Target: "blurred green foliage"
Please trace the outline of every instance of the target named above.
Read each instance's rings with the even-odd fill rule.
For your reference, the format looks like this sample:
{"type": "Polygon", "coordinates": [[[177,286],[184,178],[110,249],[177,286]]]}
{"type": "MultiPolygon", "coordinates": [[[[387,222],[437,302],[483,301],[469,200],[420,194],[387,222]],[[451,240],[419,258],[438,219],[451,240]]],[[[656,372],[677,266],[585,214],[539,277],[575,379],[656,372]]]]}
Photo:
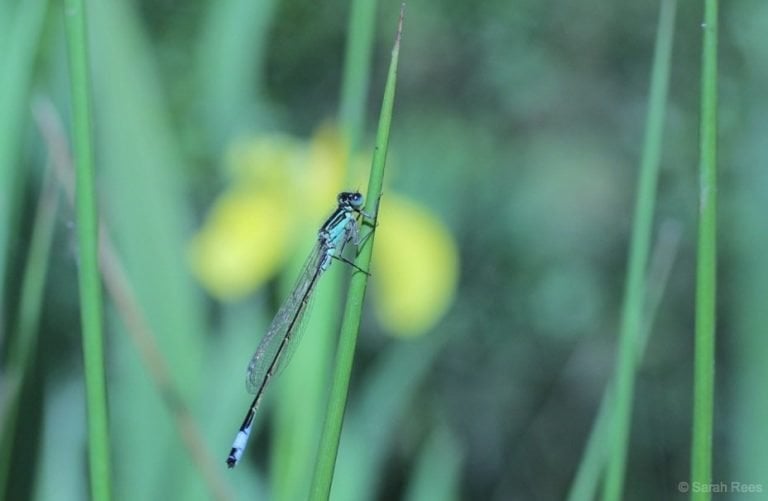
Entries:
{"type": "MultiPolygon", "coordinates": [[[[331,499],[561,499],[567,494],[613,366],[658,6],[647,2],[440,1],[407,5],[386,188],[419,201],[451,229],[461,254],[459,287],[452,307],[433,329],[411,340],[389,338],[368,309],[363,325],[331,499]]],[[[217,303],[192,278],[186,256],[188,243],[228,181],[225,153],[236,141],[270,132],[306,137],[338,111],[348,7],[347,2],[272,1],[166,2],[89,2],[97,179],[107,231],[179,394],[187,404],[214,472],[206,479],[178,436],[178,425],[111,298],[107,310],[107,370],[116,499],[204,499],[220,497],[276,499],[274,456],[292,460],[290,443],[273,436],[280,384],[269,394],[257,420],[258,430],[241,467],[225,472],[224,459],[248,399],[242,384],[245,365],[285,288],[270,286],[237,303],[217,303]]],[[[720,250],[714,480],[768,486],[768,400],[760,389],[768,374],[762,355],[768,352],[768,237],[767,111],[766,3],[760,0],[722,4],[720,80],[720,250]]],[[[656,220],[679,223],[682,237],[637,379],[625,493],[625,499],[682,499],[677,483],[688,480],[690,443],[701,22],[700,3],[682,2],[678,12],[656,220]]],[[[21,287],[46,162],[57,160],[30,109],[34,100],[51,101],[66,125],[69,111],[61,5],[0,1],[0,244],[2,376],[0,419],[7,410],[9,351],[18,321],[21,287]]],[[[26,370],[15,433],[0,445],[11,453],[4,499],[79,499],[87,497],[84,409],[72,209],[60,202],[33,360],[26,370]]],[[[378,9],[362,151],[370,151],[399,2],[382,2],[378,9]]],[[[285,378],[301,379],[301,349],[285,378]]],[[[302,400],[292,397],[293,413],[302,413],[302,400]]]]}

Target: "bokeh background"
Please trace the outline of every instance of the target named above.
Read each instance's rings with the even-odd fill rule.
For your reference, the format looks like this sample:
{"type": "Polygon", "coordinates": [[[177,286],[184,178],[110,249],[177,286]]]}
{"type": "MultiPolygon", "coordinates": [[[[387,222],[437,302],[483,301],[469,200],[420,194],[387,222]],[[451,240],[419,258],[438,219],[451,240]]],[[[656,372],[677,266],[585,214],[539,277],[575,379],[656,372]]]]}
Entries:
{"type": "MultiPolygon", "coordinates": [[[[331,499],[564,499],[570,489],[602,396],[612,375],[659,6],[657,2],[437,1],[407,4],[382,215],[331,499]]],[[[106,295],[106,351],[115,499],[303,499],[311,474],[348,269],[338,265],[322,287],[300,348],[266,398],[245,458],[233,472],[223,462],[250,398],[243,387],[244,368],[340,189],[364,189],[379,107],[400,4],[389,0],[376,6],[365,120],[351,132],[338,120],[350,5],[340,1],[178,1],[88,2],[93,79],[95,148],[101,216],[113,246],[111,272],[126,277],[106,295]]],[[[3,466],[5,499],[86,499],[88,487],[73,211],[62,186],[70,119],[62,7],[58,3],[3,1],[0,13],[4,140],[2,239],[3,466]],[[44,276],[41,309],[24,325],[22,287],[31,261],[44,276]],[[22,332],[32,333],[17,410],[10,406],[14,378],[12,352],[22,332]],[[32,261],[30,252],[41,224],[38,199],[53,203],[49,257],[32,261]],[[17,72],[19,43],[28,57],[29,78],[15,94],[8,90],[17,72]]],[[[768,403],[765,392],[768,321],[766,101],[768,3],[745,0],[721,3],[720,108],[720,247],[714,480],[759,485],[768,491],[768,403]]],[[[651,286],[659,295],[636,385],[625,499],[684,499],[677,485],[689,477],[701,26],[701,3],[683,1],[678,8],[656,217],[651,286]]]]}

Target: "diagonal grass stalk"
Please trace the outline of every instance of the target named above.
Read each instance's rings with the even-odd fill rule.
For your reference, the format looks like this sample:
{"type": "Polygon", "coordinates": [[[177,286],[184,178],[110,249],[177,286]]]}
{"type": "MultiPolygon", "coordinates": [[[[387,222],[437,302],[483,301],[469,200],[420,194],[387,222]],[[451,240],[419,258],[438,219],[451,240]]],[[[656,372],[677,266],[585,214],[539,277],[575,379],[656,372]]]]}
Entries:
{"type": "MultiPolygon", "coordinates": [[[[12,247],[9,243],[15,230],[23,178],[19,166],[21,140],[24,131],[29,91],[34,73],[35,63],[48,7],[48,0],[31,0],[23,2],[8,2],[0,12],[0,16],[8,16],[0,22],[0,40],[2,44],[0,48],[0,127],[0,189],[0,305],[6,305],[5,284],[9,251],[12,247]],[[11,7],[11,3],[15,4],[15,12],[11,7]]],[[[0,306],[0,329],[5,327],[4,310],[0,306]]]]}
{"type": "Polygon", "coordinates": [[[676,4],[676,0],[663,0],[661,4],[651,79],[647,121],[639,177],[639,183],[634,212],[634,218],[623,301],[616,372],[614,380],[615,402],[612,444],[604,488],[604,500],[615,501],[622,497],[630,432],[638,342],[642,329],[643,311],[647,285],[645,276],[649,254],[663,131],[663,122],[666,106],[676,4]]]}
{"type": "MultiPolygon", "coordinates": [[[[605,469],[611,444],[611,433],[615,418],[615,387],[611,382],[604,393],[581,460],[578,467],[568,495],[568,501],[578,501],[588,499],[595,499],[601,477],[605,469]]],[[[665,222],[660,229],[650,267],[648,278],[648,291],[645,301],[646,306],[643,318],[643,325],[636,349],[636,368],[640,364],[644,355],[648,338],[650,334],[678,251],[682,231],[679,222],[665,222]]]]}
{"type": "MultiPolygon", "coordinates": [[[[185,398],[174,382],[168,362],[158,346],[156,335],[140,305],[107,230],[102,228],[99,246],[99,260],[105,288],[141,357],[166,407],[174,419],[180,437],[209,492],[213,499],[223,500],[232,498],[232,494],[204,441],[200,426],[192,415],[185,398]]],[[[50,101],[39,100],[33,107],[36,123],[47,145],[56,176],[65,193],[70,204],[74,204],[74,174],[69,150],[61,120],[50,101]]],[[[100,220],[100,226],[105,227],[104,222],[100,220]]]]}
{"type": "Polygon", "coordinates": [[[0,420],[3,424],[0,440],[0,493],[6,493],[7,482],[12,468],[12,449],[18,421],[22,390],[34,363],[33,354],[38,341],[40,321],[51,247],[55,228],[55,219],[58,202],[58,190],[50,169],[46,169],[33,227],[28,256],[22,279],[18,318],[16,329],[8,343],[8,357],[3,376],[6,390],[0,420]]]}
{"type": "MultiPolygon", "coordinates": [[[[339,338],[328,408],[324,423],[309,499],[316,501],[328,499],[330,492],[347,396],[356,342],[360,324],[363,301],[367,285],[367,275],[363,273],[355,273],[350,280],[349,290],[339,338]]],[[[395,93],[398,60],[404,13],[404,4],[401,9],[396,38],[393,49],[383,98],[367,195],[366,211],[376,222],[383,181],[395,93]]],[[[375,232],[364,242],[355,261],[355,265],[362,269],[369,269],[372,254],[375,232]]]]}

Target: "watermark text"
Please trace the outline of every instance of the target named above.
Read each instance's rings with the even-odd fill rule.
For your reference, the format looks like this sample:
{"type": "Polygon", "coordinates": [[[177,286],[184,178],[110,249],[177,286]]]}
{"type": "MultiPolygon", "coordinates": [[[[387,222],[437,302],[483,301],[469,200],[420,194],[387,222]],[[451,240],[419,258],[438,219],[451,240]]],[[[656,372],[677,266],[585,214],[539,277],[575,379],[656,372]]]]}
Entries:
{"type": "Polygon", "coordinates": [[[724,481],[708,483],[696,482],[690,482],[680,481],[677,486],[678,491],[682,493],[721,493],[754,494],[766,492],[762,483],[751,483],[736,481],[725,482],[724,481]]]}

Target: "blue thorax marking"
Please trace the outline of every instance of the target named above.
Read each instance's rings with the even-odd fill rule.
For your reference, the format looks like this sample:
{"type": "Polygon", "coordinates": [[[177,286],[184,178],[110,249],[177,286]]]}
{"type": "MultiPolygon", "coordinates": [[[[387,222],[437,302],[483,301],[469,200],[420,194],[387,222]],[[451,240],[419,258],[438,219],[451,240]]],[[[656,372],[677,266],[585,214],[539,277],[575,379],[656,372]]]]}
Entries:
{"type": "Polygon", "coordinates": [[[354,224],[353,208],[347,206],[339,206],[323,225],[319,233],[319,238],[325,246],[326,250],[326,254],[322,259],[320,267],[323,271],[329,266],[333,256],[340,251],[350,234],[350,224],[354,224]]]}

